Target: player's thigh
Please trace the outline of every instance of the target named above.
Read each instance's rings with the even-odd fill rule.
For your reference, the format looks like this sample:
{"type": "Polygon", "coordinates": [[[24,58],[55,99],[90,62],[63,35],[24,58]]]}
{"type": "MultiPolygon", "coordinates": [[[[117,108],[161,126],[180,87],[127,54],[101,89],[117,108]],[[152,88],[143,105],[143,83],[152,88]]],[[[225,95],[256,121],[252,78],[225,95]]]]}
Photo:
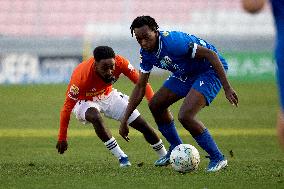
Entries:
{"type": "MultiPolygon", "coordinates": [[[[126,95],[122,93],[117,91],[118,90],[113,90],[110,95],[110,96],[107,100],[106,105],[107,103],[107,108],[103,110],[104,115],[107,117],[120,121],[123,119],[128,103],[128,101],[129,97],[126,95]]],[[[140,114],[138,110],[136,108],[130,116],[127,122],[128,124],[134,121],[140,114]]]]}
{"type": "Polygon", "coordinates": [[[179,117],[188,116],[195,116],[200,110],[201,109],[207,105],[208,107],[211,102],[212,102],[219,92],[222,86],[220,81],[216,73],[212,70],[211,70],[200,75],[196,78],[189,92],[186,96],[179,113],[179,117]]]}
{"type": "Polygon", "coordinates": [[[163,110],[167,108],[174,103],[184,97],[182,96],[173,89],[177,87],[173,87],[180,85],[169,79],[164,83],[164,84],[154,95],[149,104],[149,106],[151,110],[155,110],[160,109],[158,110],[163,110]]]}
{"type": "MultiPolygon", "coordinates": [[[[95,109],[99,114],[101,107],[95,102],[91,101],[79,100],[76,104],[74,108],[73,109],[73,113],[75,114],[77,121],[78,119],[81,123],[85,124],[89,123],[89,121],[87,121],[91,119],[88,118],[88,120],[86,118],[86,113],[89,111],[88,115],[90,115],[90,111],[89,109],[95,109]]],[[[95,110],[91,111],[93,112],[95,110]]]]}
{"type": "Polygon", "coordinates": [[[90,122],[94,124],[94,123],[100,121],[98,122],[102,122],[102,117],[100,113],[97,108],[93,107],[89,107],[86,112],[85,115],[85,117],[86,121],[90,122]]]}
{"type": "Polygon", "coordinates": [[[211,105],[210,104],[215,98],[218,94],[222,86],[221,82],[217,74],[217,73],[212,70],[210,70],[198,76],[198,78],[196,78],[193,84],[191,89],[195,89],[195,90],[203,95],[205,99],[206,103],[207,106],[211,105]]]}
{"type": "Polygon", "coordinates": [[[192,88],[187,95],[184,100],[181,106],[179,113],[179,119],[183,119],[184,117],[191,118],[189,117],[194,117],[202,108],[206,106],[206,101],[204,95],[200,92],[192,88]]]}

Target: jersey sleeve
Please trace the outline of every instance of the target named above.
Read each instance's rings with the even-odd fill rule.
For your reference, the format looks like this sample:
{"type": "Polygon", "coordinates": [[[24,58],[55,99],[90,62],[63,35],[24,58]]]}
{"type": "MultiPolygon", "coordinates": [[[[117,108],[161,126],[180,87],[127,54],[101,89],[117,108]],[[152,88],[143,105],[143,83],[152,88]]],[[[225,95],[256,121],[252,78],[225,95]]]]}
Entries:
{"type": "Polygon", "coordinates": [[[189,58],[194,58],[196,53],[197,47],[198,44],[195,42],[196,41],[189,36],[191,35],[181,32],[171,32],[170,38],[168,43],[170,46],[170,50],[174,55],[179,56],[183,56],[185,55],[191,57],[189,58]]]}
{"type": "Polygon", "coordinates": [[[60,125],[58,137],[58,141],[66,141],[67,139],[67,132],[70,119],[70,117],[72,110],[74,107],[78,99],[79,93],[80,92],[79,85],[76,83],[72,77],[71,80],[67,88],[65,101],[60,113],[60,125]]]}
{"type": "MultiPolygon", "coordinates": [[[[137,70],[133,67],[127,59],[123,58],[122,69],[122,73],[126,76],[135,84],[137,83],[139,78],[139,74],[137,70]]],[[[150,84],[148,83],[147,82],[145,96],[148,101],[150,101],[154,94],[153,90],[150,84]]]]}
{"type": "Polygon", "coordinates": [[[153,63],[151,62],[153,62],[147,53],[146,53],[141,50],[140,53],[140,71],[143,73],[150,73],[153,67],[153,63]]]}

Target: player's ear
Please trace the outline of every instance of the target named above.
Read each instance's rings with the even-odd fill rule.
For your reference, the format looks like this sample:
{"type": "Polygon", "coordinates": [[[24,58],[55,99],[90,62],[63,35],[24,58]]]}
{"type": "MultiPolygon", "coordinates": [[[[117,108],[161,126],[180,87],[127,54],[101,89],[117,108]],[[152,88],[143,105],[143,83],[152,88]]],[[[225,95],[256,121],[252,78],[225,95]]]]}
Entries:
{"type": "Polygon", "coordinates": [[[98,63],[100,62],[95,60],[94,63],[96,65],[100,64],[98,63]]]}
{"type": "Polygon", "coordinates": [[[156,29],[154,31],[158,37],[159,34],[159,31],[156,29]]]}
{"type": "Polygon", "coordinates": [[[99,64],[99,62],[98,61],[94,61],[94,68],[97,68],[99,64]]]}

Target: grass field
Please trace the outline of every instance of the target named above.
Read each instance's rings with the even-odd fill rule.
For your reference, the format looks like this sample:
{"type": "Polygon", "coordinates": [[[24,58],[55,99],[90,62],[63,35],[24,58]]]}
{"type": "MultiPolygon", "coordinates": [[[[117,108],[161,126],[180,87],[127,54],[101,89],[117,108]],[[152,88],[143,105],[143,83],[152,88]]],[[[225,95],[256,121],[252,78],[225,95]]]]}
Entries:
{"type": "MultiPolygon", "coordinates": [[[[63,155],[59,155],[55,148],[59,123],[59,112],[63,102],[66,85],[54,85],[0,86],[0,188],[127,188],[231,188],[284,188],[284,154],[280,149],[278,145],[275,132],[276,114],[278,108],[276,87],[273,81],[241,82],[234,81],[233,85],[238,93],[240,101],[239,108],[232,107],[226,100],[222,91],[210,107],[204,109],[199,116],[209,129],[229,161],[229,165],[227,169],[221,172],[208,174],[205,170],[209,160],[205,158],[206,153],[197,147],[201,155],[201,163],[198,171],[188,174],[180,174],[173,171],[170,166],[159,168],[153,166],[153,162],[157,159],[156,155],[144,140],[140,133],[130,130],[131,141],[127,143],[118,134],[119,123],[111,120],[105,120],[120,145],[128,155],[133,165],[128,169],[120,169],[117,161],[106,149],[102,142],[97,138],[91,126],[83,126],[72,117],[69,129],[69,150],[63,155]],[[233,150],[233,156],[228,152],[233,150]]],[[[197,146],[191,136],[176,121],[178,130],[185,143],[190,143],[197,146]]],[[[140,111],[153,127],[156,127],[145,102],[138,107],[140,111]]],[[[133,86],[126,85],[123,78],[115,87],[124,91],[129,94],[133,86]]],[[[153,77],[152,82],[154,88],[158,89],[163,81],[157,77],[153,77]]],[[[177,118],[179,103],[170,108],[177,118]]]]}

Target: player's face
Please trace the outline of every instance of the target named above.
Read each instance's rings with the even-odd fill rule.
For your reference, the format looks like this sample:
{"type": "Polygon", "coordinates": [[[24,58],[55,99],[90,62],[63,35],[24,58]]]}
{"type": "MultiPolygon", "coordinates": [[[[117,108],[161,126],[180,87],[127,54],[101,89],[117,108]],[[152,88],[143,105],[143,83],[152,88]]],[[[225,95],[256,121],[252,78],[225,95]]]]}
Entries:
{"type": "Polygon", "coordinates": [[[150,29],[149,26],[145,25],[139,28],[135,28],[134,30],[135,36],[137,40],[137,41],[143,49],[150,52],[155,50],[156,48],[158,36],[158,32],[150,29]]]}
{"type": "Polygon", "coordinates": [[[115,67],[115,62],[114,58],[110,58],[108,59],[103,59],[98,62],[96,60],[95,64],[96,72],[101,78],[105,83],[109,83],[113,81],[115,79],[113,75],[115,67]]]}

